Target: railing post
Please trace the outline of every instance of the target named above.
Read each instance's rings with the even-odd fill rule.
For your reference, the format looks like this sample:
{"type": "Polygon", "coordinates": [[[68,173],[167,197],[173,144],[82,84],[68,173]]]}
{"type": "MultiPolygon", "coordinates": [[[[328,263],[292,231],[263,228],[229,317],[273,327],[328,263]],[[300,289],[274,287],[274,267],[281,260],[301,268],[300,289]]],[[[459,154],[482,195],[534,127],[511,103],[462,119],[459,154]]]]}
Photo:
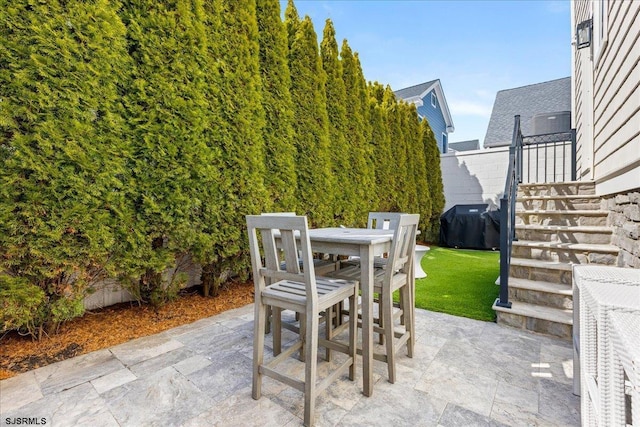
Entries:
{"type": "Polygon", "coordinates": [[[510,222],[509,203],[508,198],[506,195],[500,199],[500,212],[501,216],[500,223],[501,223],[500,230],[500,285],[499,299],[495,302],[497,306],[508,308],[511,308],[511,304],[508,300],[508,282],[510,258],[511,245],[509,244],[510,222]]]}

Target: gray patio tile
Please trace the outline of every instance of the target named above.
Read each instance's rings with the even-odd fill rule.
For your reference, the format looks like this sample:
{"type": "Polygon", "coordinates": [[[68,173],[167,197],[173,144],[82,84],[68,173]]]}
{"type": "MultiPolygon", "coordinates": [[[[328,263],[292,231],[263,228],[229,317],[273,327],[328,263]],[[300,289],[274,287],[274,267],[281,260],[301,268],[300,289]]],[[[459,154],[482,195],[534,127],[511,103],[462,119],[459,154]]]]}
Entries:
{"type": "MultiPolygon", "coordinates": [[[[151,358],[143,360],[140,362],[129,366],[129,370],[138,378],[143,378],[154,374],[162,369],[173,365],[193,356],[195,353],[191,349],[181,346],[173,350],[168,351],[151,358]]],[[[178,341],[170,341],[174,343],[178,341]]]]}
{"type": "Polygon", "coordinates": [[[539,397],[538,392],[518,387],[499,381],[491,413],[491,418],[499,422],[509,425],[539,425],[541,420],[538,414],[538,405],[539,397]]]}
{"type": "Polygon", "coordinates": [[[451,403],[448,403],[438,423],[438,426],[447,427],[472,426],[482,426],[493,427],[508,426],[488,417],[470,410],[463,408],[451,403]]]}
{"type": "Polygon", "coordinates": [[[542,344],[540,356],[541,372],[546,372],[551,375],[546,378],[568,384],[572,384],[573,380],[573,350],[569,342],[558,341],[557,343],[542,344]]]}
{"type": "Polygon", "coordinates": [[[364,397],[339,421],[338,426],[423,426],[435,426],[447,403],[438,397],[421,392],[417,392],[413,389],[397,384],[392,384],[382,381],[375,385],[373,397],[364,397]]]}
{"type": "Polygon", "coordinates": [[[175,338],[185,346],[197,353],[210,357],[220,353],[233,352],[252,346],[253,342],[252,337],[228,328],[217,323],[207,328],[185,334],[175,338]]]}
{"type": "Polygon", "coordinates": [[[190,374],[206,367],[212,364],[211,359],[201,355],[195,355],[180,361],[173,365],[176,370],[182,374],[186,376],[190,374]]]}
{"type": "Polygon", "coordinates": [[[580,426],[580,397],[573,395],[571,384],[565,384],[546,379],[540,379],[540,394],[539,413],[541,417],[548,421],[557,425],[576,426],[580,426]]]}
{"type": "Polygon", "coordinates": [[[43,395],[47,395],[69,389],[76,386],[115,371],[122,369],[124,366],[108,349],[104,349],[69,359],[34,370],[35,377],[41,387],[43,395]]]}
{"type": "Polygon", "coordinates": [[[131,382],[106,392],[102,396],[112,414],[121,426],[178,426],[210,408],[213,401],[173,368],[168,367],[161,370],[154,375],[131,382]]]}
{"type": "Polygon", "coordinates": [[[246,387],[251,384],[252,380],[251,376],[252,368],[251,360],[236,352],[228,352],[211,356],[212,364],[204,368],[194,372],[186,376],[192,384],[209,397],[214,402],[218,402],[227,398],[239,390],[246,387]]]}
{"type": "Polygon", "coordinates": [[[127,366],[132,366],[143,361],[153,358],[157,356],[174,350],[183,346],[183,344],[162,334],[158,334],[133,340],[128,342],[111,348],[111,352],[123,363],[127,366]]]}
{"type": "Polygon", "coordinates": [[[89,383],[85,383],[64,391],[44,397],[20,408],[2,415],[3,424],[7,418],[33,417],[46,420],[46,425],[63,426],[118,426],[117,422],[109,411],[104,401],[89,383]]]}
{"type": "Polygon", "coordinates": [[[97,392],[101,394],[107,391],[120,386],[129,382],[136,380],[138,378],[128,369],[124,368],[95,379],[91,381],[91,383],[97,392]]]}
{"type": "Polygon", "coordinates": [[[251,387],[239,390],[234,394],[223,400],[211,406],[210,409],[187,421],[182,426],[187,427],[214,426],[218,425],[229,427],[280,427],[294,421],[301,422],[295,415],[287,411],[267,398],[263,398],[258,400],[253,400],[251,396],[251,387]]]}
{"type": "Polygon", "coordinates": [[[480,373],[470,374],[466,371],[461,370],[455,366],[438,357],[429,366],[420,380],[415,389],[466,408],[485,416],[489,416],[497,386],[498,380],[490,376],[485,376],[480,373]]]}
{"type": "Polygon", "coordinates": [[[43,397],[40,387],[33,371],[18,375],[0,382],[0,413],[10,412],[37,400],[43,397]]]}

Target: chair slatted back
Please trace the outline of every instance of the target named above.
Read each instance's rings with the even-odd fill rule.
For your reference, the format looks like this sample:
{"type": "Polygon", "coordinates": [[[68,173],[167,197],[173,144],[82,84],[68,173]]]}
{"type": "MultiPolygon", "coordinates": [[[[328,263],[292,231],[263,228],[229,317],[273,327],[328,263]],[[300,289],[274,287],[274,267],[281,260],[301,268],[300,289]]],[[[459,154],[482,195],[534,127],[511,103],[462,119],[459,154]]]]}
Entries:
{"type": "Polygon", "coordinates": [[[398,221],[398,225],[395,231],[391,249],[390,249],[388,261],[386,268],[385,279],[390,279],[396,272],[409,273],[413,267],[414,254],[416,242],[417,229],[419,218],[419,214],[402,214],[398,221]]]}
{"type": "Polygon", "coordinates": [[[394,230],[397,228],[401,213],[391,212],[369,212],[368,219],[367,228],[372,229],[385,229],[394,230]]]}
{"type": "Polygon", "coordinates": [[[247,216],[247,225],[256,296],[258,297],[266,285],[274,283],[280,280],[287,280],[305,283],[308,305],[313,304],[317,301],[317,290],[310,242],[308,234],[308,225],[306,216],[281,215],[265,215],[247,216]],[[302,272],[300,268],[298,259],[302,259],[302,272]],[[283,271],[283,260],[286,267],[283,271]],[[259,241],[258,234],[262,237],[259,241]]]}

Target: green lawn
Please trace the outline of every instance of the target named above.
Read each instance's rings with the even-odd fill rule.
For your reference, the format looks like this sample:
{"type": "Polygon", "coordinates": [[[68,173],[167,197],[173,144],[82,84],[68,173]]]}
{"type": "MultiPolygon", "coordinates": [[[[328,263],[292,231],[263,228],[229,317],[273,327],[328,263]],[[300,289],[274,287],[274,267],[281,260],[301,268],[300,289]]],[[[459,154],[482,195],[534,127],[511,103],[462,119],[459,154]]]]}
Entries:
{"type": "Polygon", "coordinates": [[[434,311],[486,321],[495,321],[495,313],[491,308],[499,293],[499,287],[494,283],[499,275],[499,251],[487,251],[444,248],[431,246],[431,250],[422,258],[421,266],[427,274],[426,278],[416,280],[416,307],[434,311]]]}

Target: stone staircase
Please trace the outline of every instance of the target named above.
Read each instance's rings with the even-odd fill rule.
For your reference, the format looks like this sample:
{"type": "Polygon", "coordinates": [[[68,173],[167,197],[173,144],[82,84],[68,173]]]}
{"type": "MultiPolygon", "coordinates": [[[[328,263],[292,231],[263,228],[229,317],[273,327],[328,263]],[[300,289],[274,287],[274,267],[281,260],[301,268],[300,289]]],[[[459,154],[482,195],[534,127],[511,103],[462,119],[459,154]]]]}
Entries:
{"type": "Polygon", "coordinates": [[[513,243],[509,279],[509,301],[513,304],[510,309],[494,306],[498,323],[564,338],[570,339],[572,330],[572,265],[590,263],[611,265],[616,263],[619,248],[610,244],[613,229],[607,226],[608,211],[601,209],[601,200],[595,193],[595,185],[589,182],[567,182],[548,184],[523,184],[519,186],[516,207],[516,239],[513,243]]]}

